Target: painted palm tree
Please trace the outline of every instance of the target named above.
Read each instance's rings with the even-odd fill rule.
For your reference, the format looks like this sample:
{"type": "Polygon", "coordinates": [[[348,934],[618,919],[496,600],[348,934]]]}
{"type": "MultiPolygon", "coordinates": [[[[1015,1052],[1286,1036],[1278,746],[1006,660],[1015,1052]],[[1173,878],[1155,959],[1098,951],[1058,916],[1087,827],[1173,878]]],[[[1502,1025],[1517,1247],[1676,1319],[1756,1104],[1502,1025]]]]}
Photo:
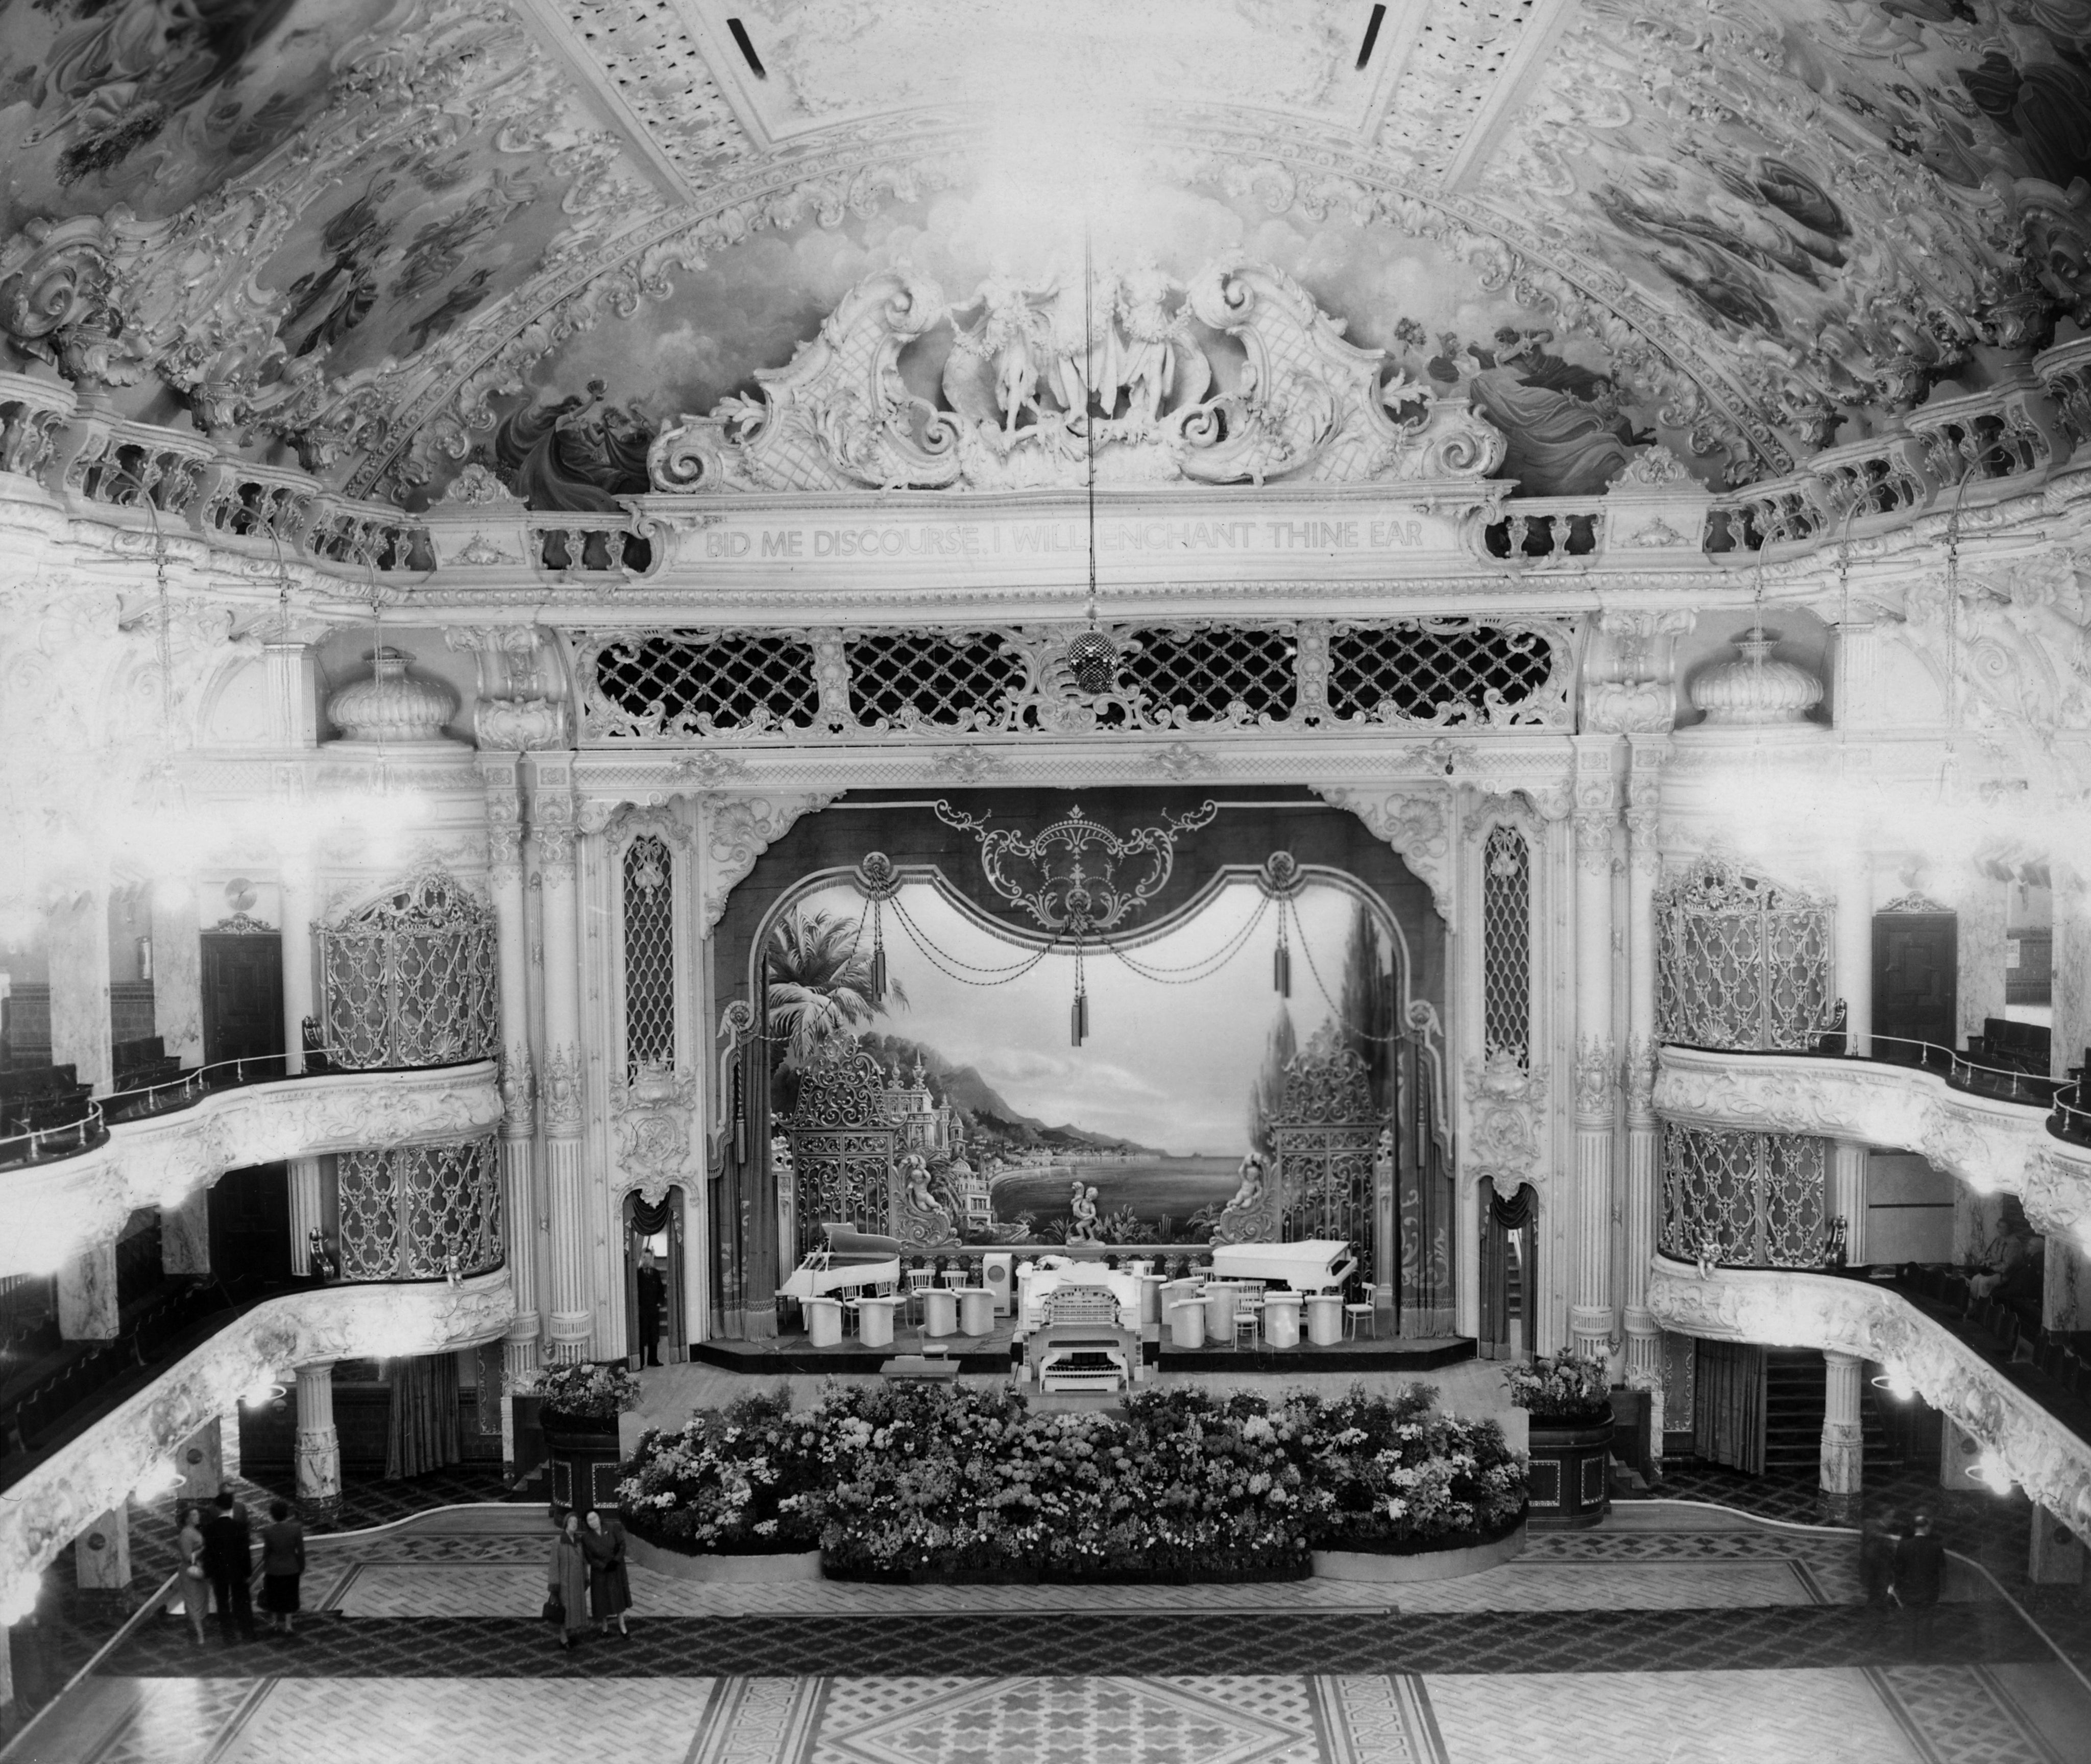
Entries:
{"type": "Polygon", "coordinates": [[[804,915],[795,909],[787,912],[773,929],[766,960],[768,979],[768,1031],[773,1039],[784,1043],[792,1063],[804,1065],[821,1043],[835,1034],[867,1025],[891,1002],[908,1003],[899,983],[888,979],[882,996],[873,996],[873,958],[858,922],[818,910],[804,915]]]}

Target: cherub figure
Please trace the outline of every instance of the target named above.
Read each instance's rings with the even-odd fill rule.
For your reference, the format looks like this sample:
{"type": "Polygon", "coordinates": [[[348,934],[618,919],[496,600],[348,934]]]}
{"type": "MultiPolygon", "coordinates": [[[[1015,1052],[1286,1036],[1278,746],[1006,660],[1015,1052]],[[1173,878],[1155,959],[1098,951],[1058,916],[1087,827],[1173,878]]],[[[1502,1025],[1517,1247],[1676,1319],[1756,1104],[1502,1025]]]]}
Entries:
{"type": "Polygon", "coordinates": [[[1166,303],[1169,295],[1183,286],[1159,269],[1152,254],[1143,254],[1132,268],[1119,275],[1113,305],[1118,323],[1110,337],[1105,384],[1114,394],[1121,388],[1127,394],[1127,416],[1140,430],[1152,429],[1175,380],[1173,346],[1181,329],[1180,321],[1169,314],[1166,303]]]}
{"type": "Polygon", "coordinates": [[[1066,1239],[1069,1243],[1099,1241],[1097,1191],[1093,1185],[1086,1188],[1078,1177],[1073,1181],[1071,1203],[1071,1217],[1066,1239]]]}

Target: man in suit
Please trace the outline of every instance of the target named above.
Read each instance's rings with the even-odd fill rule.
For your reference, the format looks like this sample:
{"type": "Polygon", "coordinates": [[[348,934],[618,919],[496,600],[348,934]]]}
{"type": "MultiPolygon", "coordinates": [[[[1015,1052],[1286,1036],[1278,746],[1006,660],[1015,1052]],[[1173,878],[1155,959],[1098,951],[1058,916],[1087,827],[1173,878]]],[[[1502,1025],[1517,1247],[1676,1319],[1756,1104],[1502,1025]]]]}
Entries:
{"type": "Polygon", "coordinates": [[[657,1366],[662,1364],[658,1353],[666,1285],[652,1250],[643,1250],[636,1276],[636,1297],[642,1366],[657,1366]]]}
{"type": "Polygon", "coordinates": [[[1945,1568],[1945,1551],[1942,1542],[1932,1533],[1932,1515],[1921,1510],[1913,1516],[1912,1531],[1895,1546],[1894,1569],[1895,1593],[1909,1614],[1912,1658],[1921,1660],[1930,1657],[1936,1611],[1942,1586],[1945,1568]]]}
{"type": "Polygon", "coordinates": [[[235,1626],[240,1639],[252,1641],[257,1638],[250,1594],[252,1564],[250,1524],[244,1508],[238,1505],[229,1489],[222,1489],[216,1499],[214,1512],[203,1527],[202,1564],[211,1582],[222,1633],[228,1645],[235,1640],[235,1626]]]}

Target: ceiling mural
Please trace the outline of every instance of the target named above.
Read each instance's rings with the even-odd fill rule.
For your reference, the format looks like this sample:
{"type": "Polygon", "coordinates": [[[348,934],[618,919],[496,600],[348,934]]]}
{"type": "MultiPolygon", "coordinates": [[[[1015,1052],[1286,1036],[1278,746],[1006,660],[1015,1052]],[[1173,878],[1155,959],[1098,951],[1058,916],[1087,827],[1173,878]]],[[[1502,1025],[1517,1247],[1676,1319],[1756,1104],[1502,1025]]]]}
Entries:
{"type": "Polygon", "coordinates": [[[1777,475],[1814,450],[1872,433],[1931,393],[1991,383],[2091,310],[2091,0],[1425,0],[1374,16],[1365,0],[1071,0],[1048,15],[970,0],[0,0],[0,366],[58,372],[132,415],[195,425],[256,457],[300,463],[350,490],[420,502],[475,454],[550,498],[627,484],[640,438],[750,389],[756,369],[779,368],[864,275],[908,265],[958,302],[1003,265],[1041,287],[1080,260],[1078,214],[1094,211],[1097,260],[1122,266],[1144,252],[1176,280],[1230,255],[1281,271],[1431,400],[1467,399],[1508,439],[1502,472],[1528,494],[1593,494],[1652,438],[1712,484],[1777,475]]]}
{"type": "Polygon", "coordinates": [[[1613,267],[1653,297],[1684,305],[1721,338],[1749,386],[1806,446],[1862,437],[1943,380],[1972,386],[1998,370],[1993,351],[2048,342],[2057,314],[2074,312],[2081,223],[2054,225],[2082,204],[2063,190],[2091,168],[2091,6],[2082,0],[1722,0],[1701,11],[1588,0],[1556,51],[1544,87],[1481,186],[1497,202],[1534,204],[1550,235],[1613,267]]]}
{"type": "MultiPolygon", "coordinates": [[[[1129,346],[1128,321],[1110,311],[1127,278],[1143,270],[1159,281],[1158,301],[1176,311],[1185,282],[1209,262],[1265,264],[1296,281],[1318,308],[1343,323],[1347,342],[1387,355],[1382,396],[1390,410],[1468,402],[1505,433],[1510,450],[1501,471],[1530,494],[1594,494],[1659,430],[1652,411],[1620,388],[1603,344],[1555,328],[1545,311],[1477,287],[1473,276],[1436,244],[1362,226],[1317,224],[1300,214],[1274,215],[1256,199],[1165,191],[1091,226],[1043,225],[977,189],[903,204],[831,228],[811,220],[751,239],[675,278],[672,295],[574,337],[537,363],[472,450],[536,506],[600,510],[605,497],[645,489],[645,445],[663,424],[757,393],[753,371],[782,368],[867,275],[898,269],[934,286],[953,308],[901,361],[912,391],[991,424],[1002,419],[982,394],[975,410],[951,355],[989,323],[987,309],[1007,288],[1024,290],[1038,330],[1061,329],[1079,364],[1084,245],[1092,260],[1093,378],[1109,371],[1110,350],[1129,346]]],[[[1061,406],[1046,339],[1040,343],[1040,394],[1050,411],[1061,406]]],[[[1199,357],[1227,349],[1185,313],[1182,330],[1196,332],[1199,357]]]]}

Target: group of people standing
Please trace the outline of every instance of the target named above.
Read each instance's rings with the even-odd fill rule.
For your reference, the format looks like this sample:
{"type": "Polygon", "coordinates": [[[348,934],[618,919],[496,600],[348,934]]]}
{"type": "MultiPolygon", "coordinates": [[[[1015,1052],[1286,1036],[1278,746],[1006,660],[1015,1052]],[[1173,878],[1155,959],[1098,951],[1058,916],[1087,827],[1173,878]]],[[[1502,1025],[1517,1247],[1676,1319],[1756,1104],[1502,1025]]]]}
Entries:
{"type": "Polygon", "coordinates": [[[571,1649],[592,1617],[600,1633],[606,1635],[614,1620],[620,1637],[629,1638],[626,1614],[632,1604],[627,1568],[627,1538],[618,1517],[596,1508],[585,1516],[568,1512],[550,1555],[545,1618],[560,1629],[562,1648],[571,1649]]]}
{"type": "MultiPolygon", "coordinates": [[[[225,1641],[256,1640],[252,1585],[253,1570],[253,1529],[248,1509],[227,1484],[222,1484],[210,1510],[194,1505],[183,1509],[179,1539],[181,1567],[179,1580],[180,1603],[196,1643],[203,1645],[206,1616],[214,1603],[225,1641]]],[[[290,1636],[300,1605],[300,1585],[305,1561],[304,1529],[287,1502],[278,1498],[269,1504],[269,1523],[261,1530],[262,1607],[273,1632],[290,1636]]]]}

